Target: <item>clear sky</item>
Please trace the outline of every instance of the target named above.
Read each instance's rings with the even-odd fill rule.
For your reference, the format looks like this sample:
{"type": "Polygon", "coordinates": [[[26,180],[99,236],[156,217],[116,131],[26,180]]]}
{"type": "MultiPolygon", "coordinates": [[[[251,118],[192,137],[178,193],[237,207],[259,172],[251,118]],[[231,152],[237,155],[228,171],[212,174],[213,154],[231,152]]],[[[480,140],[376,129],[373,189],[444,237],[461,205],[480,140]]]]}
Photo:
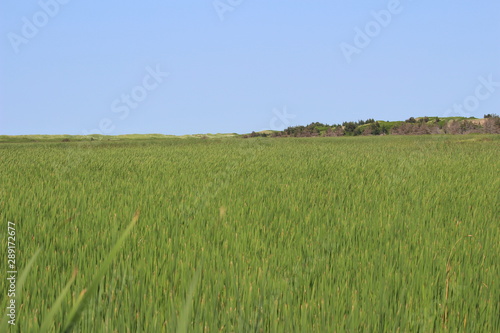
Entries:
{"type": "Polygon", "coordinates": [[[500,113],[500,2],[491,0],[478,1],[454,0],[359,0],[280,1],[276,0],[146,0],[138,1],[24,0],[0,2],[0,134],[76,134],[99,133],[114,135],[133,133],[191,134],[200,133],[245,133],[267,129],[278,129],[317,121],[331,124],[360,119],[403,120],[411,116],[473,116],[481,118],[486,113],[500,113]]]}

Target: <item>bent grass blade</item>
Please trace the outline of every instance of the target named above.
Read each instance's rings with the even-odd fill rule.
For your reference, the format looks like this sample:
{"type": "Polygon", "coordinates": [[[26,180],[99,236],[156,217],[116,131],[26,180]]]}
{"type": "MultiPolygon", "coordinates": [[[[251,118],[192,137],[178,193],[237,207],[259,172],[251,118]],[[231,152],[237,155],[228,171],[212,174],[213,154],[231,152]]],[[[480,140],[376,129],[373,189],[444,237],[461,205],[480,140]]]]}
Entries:
{"type": "Polygon", "coordinates": [[[201,268],[198,268],[190,284],[189,290],[184,304],[183,309],[180,315],[179,322],[177,328],[177,333],[184,333],[188,332],[189,324],[189,320],[192,308],[194,295],[201,273],[201,268]]]}
{"type": "Polygon", "coordinates": [[[93,295],[116,255],[121,248],[127,238],[131,232],[136,223],[139,218],[140,213],[138,209],[135,214],[131,222],[128,226],[112,249],[95,276],[91,284],[84,294],[78,300],[73,307],[68,317],[67,322],[63,331],[66,333],[71,332],[74,327],[80,318],[83,311],[87,305],[90,299],[93,295]]]}

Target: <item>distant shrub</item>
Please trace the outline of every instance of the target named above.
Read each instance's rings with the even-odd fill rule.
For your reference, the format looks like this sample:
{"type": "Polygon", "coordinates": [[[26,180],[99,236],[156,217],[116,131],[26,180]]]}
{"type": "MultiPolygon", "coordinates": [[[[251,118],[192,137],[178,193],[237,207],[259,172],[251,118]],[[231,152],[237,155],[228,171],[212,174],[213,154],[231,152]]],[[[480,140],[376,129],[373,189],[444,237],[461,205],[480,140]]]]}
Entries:
{"type": "Polygon", "coordinates": [[[483,126],[483,130],[485,133],[496,134],[500,134],[500,117],[490,117],[486,119],[484,124],[483,126]]]}

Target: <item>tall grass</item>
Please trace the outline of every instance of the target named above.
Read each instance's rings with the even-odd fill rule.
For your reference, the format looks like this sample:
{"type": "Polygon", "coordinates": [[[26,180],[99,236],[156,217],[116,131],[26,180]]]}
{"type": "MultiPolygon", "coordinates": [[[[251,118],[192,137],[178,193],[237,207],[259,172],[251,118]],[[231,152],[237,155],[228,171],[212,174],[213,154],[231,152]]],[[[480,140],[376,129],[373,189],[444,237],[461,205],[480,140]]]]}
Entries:
{"type": "MultiPolygon", "coordinates": [[[[194,332],[235,331],[269,332],[418,331],[500,331],[500,289],[499,176],[499,136],[469,136],[246,139],[175,140],[71,143],[0,144],[0,221],[16,221],[20,268],[40,246],[44,248],[28,273],[18,311],[18,324],[11,332],[38,331],[47,317],[55,324],[51,329],[62,332],[83,289],[93,285],[95,290],[74,329],[83,332],[174,332],[181,329],[194,332]],[[119,237],[118,231],[140,205],[141,222],[125,242],[98,284],[91,283],[119,237]],[[78,277],[65,289],[74,266],[79,268],[78,277]],[[50,312],[56,301],[62,311],[50,312]]],[[[6,280],[0,280],[0,295],[6,295],[6,280]]],[[[0,248],[0,258],[6,258],[6,248],[0,248]]]]}

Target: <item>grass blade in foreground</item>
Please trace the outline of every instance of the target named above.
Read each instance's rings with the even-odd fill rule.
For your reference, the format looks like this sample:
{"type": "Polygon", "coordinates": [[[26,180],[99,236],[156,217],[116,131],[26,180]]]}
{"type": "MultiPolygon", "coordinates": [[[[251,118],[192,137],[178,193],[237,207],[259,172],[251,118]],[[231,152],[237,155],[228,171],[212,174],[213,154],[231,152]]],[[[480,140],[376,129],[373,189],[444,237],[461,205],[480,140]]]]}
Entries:
{"type": "Polygon", "coordinates": [[[68,320],[63,331],[67,333],[71,331],[79,319],[85,307],[89,301],[93,293],[94,293],[105,274],[114,258],[115,257],[138,220],[140,214],[138,210],[134,216],[131,222],[117,242],[113,247],[108,256],[101,266],[99,270],[95,276],[90,286],[83,295],[76,303],[73,307],[68,317],[68,320]]]}
{"type": "Polygon", "coordinates": [[[42,333],[47,332],[50,330],[55,314],[60,310],[62,301],[68,292],[73,282],[75,281],[77,273],[77,270],[75,269],[70,280],[64,288],[56,300],[52,308],[47,316],[44,320],[42,324],[39,332],[42,333]]]}
{"type": "Polygon", "coordinates": [[[192,308],[192,303],[196,287],[200,278],[201,270],[202,269],[198,268],[190,284],[189,291],[186,297],[185,303],[182,312],[181,312],[177,328],[177,333],[183,333],[188,332],[189,321],[190,315],[192,308]]]}

